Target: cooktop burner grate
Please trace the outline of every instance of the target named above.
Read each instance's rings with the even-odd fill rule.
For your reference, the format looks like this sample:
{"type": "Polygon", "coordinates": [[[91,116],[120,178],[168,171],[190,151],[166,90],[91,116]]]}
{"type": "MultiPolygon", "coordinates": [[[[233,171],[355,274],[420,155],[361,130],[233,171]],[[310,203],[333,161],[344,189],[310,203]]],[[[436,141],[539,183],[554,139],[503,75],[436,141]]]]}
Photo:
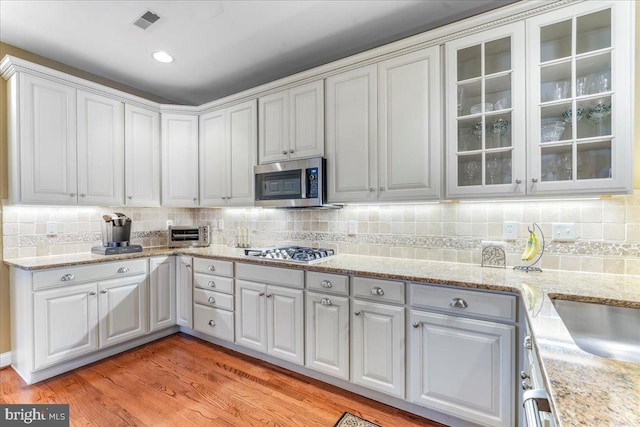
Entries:
{"type": "Polygon", "coordinates": [[[245,255],[252,257],[267,259],[296,262],[308,264],[316,263],[327,259],[335,255],[335,251],[333,249],[305,247],[290,245],[292,246],[275,246],[263,248],[253,248],[245,249],[245,255]]]}

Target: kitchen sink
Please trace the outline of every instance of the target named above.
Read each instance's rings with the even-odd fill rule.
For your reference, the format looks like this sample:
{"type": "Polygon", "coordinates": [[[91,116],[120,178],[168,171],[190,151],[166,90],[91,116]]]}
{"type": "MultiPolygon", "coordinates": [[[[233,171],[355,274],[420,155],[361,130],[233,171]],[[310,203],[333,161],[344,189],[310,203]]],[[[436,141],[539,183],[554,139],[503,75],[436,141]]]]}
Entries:
{"type": "Polygon", "coordinates": [[[573,301],[553,298],[552,302],[575,342],[583,350],[595,355],[617,360],[640,364],[640,308],[623,307],[594,303],[573,301]]]}

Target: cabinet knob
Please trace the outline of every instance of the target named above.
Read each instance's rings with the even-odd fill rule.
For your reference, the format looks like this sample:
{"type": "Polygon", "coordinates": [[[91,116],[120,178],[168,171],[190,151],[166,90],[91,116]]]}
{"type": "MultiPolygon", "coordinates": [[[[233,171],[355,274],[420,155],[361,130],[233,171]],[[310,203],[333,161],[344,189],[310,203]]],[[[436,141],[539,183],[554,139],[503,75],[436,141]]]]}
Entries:
{"type": "Polygon", "coordinates": [[[216,324],[214,320],[211,320],[208,322],[209,326],[214,327],[215,327],[216,324]]]}
{"type": "Polygon", "coordinates": [[[469,306],[468,305],[464,299],[460,298],[454,298],[450,301],[449,305],[452,307],[457,308],[466,308],[469,306]]]}
{"type": "Polygon", "coordinates": [[[109,291],[105,289],[104,289],[100,291],[101,294],[105,294],[109,291]]]}
{"type": "Polygon", "coordinates": [[[84,197],[83,198],[87,196],[87,194],[86,193],[82,193],[81,192],[80,197],[84,197]]]}
{"type": "Polygon", "coordinates": [[[272,296],[272,294],[267,294],[266,296],[267,298],[271,298],[272,296]]]}
{"type": "Polygon", "coordinates": [[[211,296],[208,298],[208,302],[212,304],[216,303],[215,302],[215,298],[211,296]]]}
{"type": "Polygon", "coordinates": [[[372,288],[370,292],[371,292],[372,295],[381,296],[385,295],[384,294],[384,290],[382,288],[378,287],[373,287],[375,288],[372,288]]]}
{"type": "Polygon", "coordinates": [[[291,153],[294,153],[294,151],[295,150],[291,149],[290,148],[289,153],[293,154],[291,153]]]}
{"type": "Polygon", "coordinates": [[[287,153],[286,149],[285,151],[284,149],[282,152],[283,155],[286,155],[287,153]]]}
{"type": "Polygon", "coordinates": [[[354,313],[355,316],[358,316],[362,313],[359,311],[355,312],[354,313]]]}
{"type": "Polygon", "coordinates": [[[186,264],[185,266],[187,269],[191,269],[192,268],[190,264],[186,264]]]}
{"type": "Polygon", "coordinates": [[[385,187],[380,187],[379,190],[380,192],[384,192],[385,191],[385,187]]]}
{"type": "Polygon", "coordinates": [[[532,341],[531,336],[526,336],[524,339],[523,344],[524,348],[528,350],[531,350],[532,348],[532,341]]]}
{"type": "Polygon", "coordinates": [[[538,178],[533,178],[531,179],[532,183],[536,183],[538,182],[538,178]]]}
{"type": "Polygon", "coordinates": [[[523,390],[528,390],[532,389],[532,387],[530,383],[526,380],[523,380],[521,384],[523,390]]]}
{"type": "Polygon", "coordinates": [[[133,196],[128,196],[128,199],[131,200],[133,199],[133,196]]]}
{"type": "Polygon", "coordinates": [[[375,188],[371,187],[369,188],[369,192],[375,192],[375,188]]]}
{"type": "Polygon", "coordinates": [[[119,268],[117,272],[120,273],[125,273],[129,272],[129,268],[127,267],[123,267],[119,268]]]}
{"type": "Polygon", "coordinates": [[[92,291],[88,293],[90,294],[88,295],[94,296],[98,293],[94,291],[92,291]]]}
{"type": "Polygon", "coordinates": [[[412,325],[413,328],[419,328],[421,326],[421,322],[413,322],[412,325]]]}
{"type": "Polygon", "coordinates": [[[516,179],[515,182],[517,184],[521,184],[522,182],[522,180],[520,179],[516,179]]]}
{"type": "Polygon", "coordinates": [[[208,268],[208,270],[212,272],[216,270],[215,267],[215,265],[211,264],[213,265],[209,265],[208,268]]]}
{"type": "Polygon", "coordinates": [[[62,276],[60,280],[63,281],[70,281],[75,280],[75,276],[72,274],[66,274],[62,276]]]}
{"type": "Polygon", "coordinates": [[[321,300],[321,304],[324,305],[332,305],[332,303],[330,299],[328,298],[322,298],[321,300]]]}
{"type": "Polygon", "coordinates": [[[208,284],[209,287],[214,288],[215,288],[215,282],[213,281],[209,281],[208,284]]]}
{"type": "Polygon", "coordinates": [[[197,203],[197,198],[193,198],[193,202],[196,203],[197,203]]]}
{"type": "Polygon", "coordinates": [[[324,288],[332,288],[332,284],[331,282],[327,280],[324,280],[321,282],[321,286],[324,288]]]}
{"type": "Polygon", "coordinates": [[[265,292],[261,292],[257,295],[262,296],[266,295],[263,293],[265,292]]]}
{"type": "Polygon", "coordinates": [[[530,375],[526,372],[524,370],[520,372],[520,378],[523,380],[529,379],[530,377],[530,375]]]}
{"type": "Polygon", "coordinates": [[[70,197],[76,197],[76,193],[70,193],[70,197]]]}

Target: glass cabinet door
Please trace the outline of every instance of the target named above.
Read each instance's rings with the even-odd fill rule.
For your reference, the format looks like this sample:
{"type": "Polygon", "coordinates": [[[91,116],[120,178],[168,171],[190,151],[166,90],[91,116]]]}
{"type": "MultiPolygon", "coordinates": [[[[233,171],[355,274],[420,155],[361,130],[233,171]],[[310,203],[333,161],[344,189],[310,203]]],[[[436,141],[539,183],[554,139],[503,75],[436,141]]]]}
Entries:
{"type": "Polygon", "coordinates": [[[530,176],[528,192],[533,194],[579,192],[626,192],[631,183],[631,137],[630,124],[624,125],[623,121],[633,122],[629,91],[631,84],[630,62],[633,58],[628,41],[632,37],[631,27],[626,32],[624,21],[632,13],[623,11],[626,2],[587,2],[530,19],[528,25],[530,83],[528,97],[531,101],[529,114],[530,176]]]}
{"type": "Polygon", "coordinates": [[[524,24],[520,22],[452,41],[446,45],[447,68],[447,160],[448,171],[447,190],[448,197],[510,195],[523,194],[525,190],[523,183],[525,179],[524,139],[524,24]]]}

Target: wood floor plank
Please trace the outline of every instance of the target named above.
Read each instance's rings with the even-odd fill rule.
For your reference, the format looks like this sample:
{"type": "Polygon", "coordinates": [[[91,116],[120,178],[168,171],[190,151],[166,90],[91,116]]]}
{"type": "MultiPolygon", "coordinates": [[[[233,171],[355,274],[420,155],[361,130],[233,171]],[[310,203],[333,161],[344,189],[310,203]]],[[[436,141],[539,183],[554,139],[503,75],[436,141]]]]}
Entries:
{"type": "Polygon", "coordinates": [[[184,334],[176,334],[157,341],[30,386],[26,385],[12,369],[0,369],[0,403],[69,403],[71,426],[201,426],[230,427],[240,426],[303,427],[331,427],[345,410],[385,427],[441,427],[442,425],[270,364],[206,342],[184,334]]]}

